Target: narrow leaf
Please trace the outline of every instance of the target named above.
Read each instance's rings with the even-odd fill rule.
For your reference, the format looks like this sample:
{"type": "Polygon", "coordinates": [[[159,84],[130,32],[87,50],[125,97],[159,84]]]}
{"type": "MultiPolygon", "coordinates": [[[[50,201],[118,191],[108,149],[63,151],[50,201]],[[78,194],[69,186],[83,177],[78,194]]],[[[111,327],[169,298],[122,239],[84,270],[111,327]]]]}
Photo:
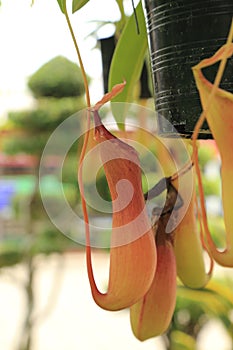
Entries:
{"type": "MultiPolygon", "coordinates": [[[[133,93],[135,85],[140,77],[147,47],[147,34],[143,10],[141,2],[137,5],[136,11],[139,28],[139,34],[138,32],[134,13],[129,19],[121,35],[116,47],[112,60],[109,75],[109,90],[121,80],[125,79],[127,84],[123,92],[112,100],[114,102],[133,102],[133,93]]],[[[112,107],[114,116],[117,123],[123,123],[125,118],[124,113],[120,115],[115,113],[113,103],[112,107]]]]}
{"type": "Polygon", "coordinates": [[[63,14],[65,12],[66,0],[57,0],[58,3],[61,11],[63,14]]]}
{"type": "Polygon", "coordinates": [[[90,1],[88,0],[73,0],[72,5],[72,13],[74,13],[80,9],[88,2],[90,1]]]}

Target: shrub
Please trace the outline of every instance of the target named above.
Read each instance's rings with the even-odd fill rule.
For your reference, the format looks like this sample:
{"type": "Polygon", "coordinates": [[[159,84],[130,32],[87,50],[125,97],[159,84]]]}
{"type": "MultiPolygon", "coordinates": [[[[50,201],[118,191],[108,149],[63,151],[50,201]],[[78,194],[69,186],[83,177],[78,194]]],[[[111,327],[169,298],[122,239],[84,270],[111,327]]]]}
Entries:
{"type": "Polygon", "coordinates": [[[59,98],[62,97],[75,96],[79,96],[84,94],[84,87],[80,69],[76,64],[70,61],[66,58],[61,56],[57,56],[45,64],[35,73],[31,76],[28,82],[29,87],[36,98],[44,96],[45,97],[55,97],[59,98]]]}

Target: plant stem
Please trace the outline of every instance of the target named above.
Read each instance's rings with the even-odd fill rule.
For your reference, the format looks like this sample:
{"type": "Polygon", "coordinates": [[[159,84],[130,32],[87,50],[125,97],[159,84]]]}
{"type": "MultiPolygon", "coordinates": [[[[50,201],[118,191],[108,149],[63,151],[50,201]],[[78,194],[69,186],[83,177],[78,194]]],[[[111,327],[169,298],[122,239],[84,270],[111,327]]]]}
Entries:
{"type": "Polygon", "coordinates": [[[28,279],[27,283],[25,287],[27,296],[27,313],[25,321],[24,330],[25,332],[22,339],[23,339],[23,343],[20,349],[21,350],[31,350],[32,348],[32,332],[34,324],[33,323],[32,316],[34,308],[34,293],[33,288],[34,274],[33,257],[29,255],[27,264],[28,274],[28,279]]]}
{"type": "Polygon", "coordinates": [[[79,63],[83,78],[85,90],[85,93],[87,102],[87,106],[89,107],[91,106],[90,101],[90,96],[87,78],[87,76],[82,59],[78,45],[74,33],[69,17],[67,10],[66,3],[66,1],[64,1],[64,12],[69,30],[73,41],[78,58],[79,63]]]}
{"type": "Polygon", "coordinates": [[[89,221],[87,207],[86,202],[84,196],[84,186],[83,182],[82,171],[83,161],[86,153],[88,142],[90,131],[90,106],[91,108],[90,96],[87,78],[80,51],[77,43],[71,23],[68,14],[66,5],[66,1],[64,1],[64,12],[69,29],[75,48],[77,54],[80,67],[84,82],[86,99],[87,103],[87,130],[86,130],[82,148],[78,168],[78,181],[80,190],[81,198],[82,209],[84,217],[86,237],[86,248],[87,256],[90,260],[90,238],[89,221]]]}
{"type": "Polygon", "coordinates": [[[27,224],[27,233],[29,240],[29,244],[28,249],[25,260],[27,272],[27,281],[24,288],[26,296],[27,302],[26,301],[27,307],[26,314],[19,347],[19,350],[32,350],[32,335],[34,324],[33,317],[33,313],[35,304],[34,285],[35,269],[34,258],[31,249],[31,243],[33,240],[34,229],[33,216],[36,210],[36,200],[37,194],[39,190],[39,180],[38,176],[39,170],[39,164],[36,165],[34,176],[36,181],[34,191],[31,198],[29,206],[29,220],[27,224]]]}

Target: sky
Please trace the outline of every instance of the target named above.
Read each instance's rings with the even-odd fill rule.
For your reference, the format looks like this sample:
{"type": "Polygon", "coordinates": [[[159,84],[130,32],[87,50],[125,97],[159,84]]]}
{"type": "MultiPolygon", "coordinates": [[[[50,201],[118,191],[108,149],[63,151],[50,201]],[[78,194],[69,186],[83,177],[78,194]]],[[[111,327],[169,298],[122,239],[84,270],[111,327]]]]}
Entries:
{"type": "MultiPolygon", "coordinates": [[[[61,13],[56,0],[34,0],[34,5],[31,7],[31,0],[2,0],[2,5],[0,9],[0,118],[0,122],[4,120],[9,110],[27,107],[32,101],[27,90],[27,79],[39,68],[46,62],[58,55],[62,55],[77,63],[77,57],[65,19],[64,15],[61,13]]],[[[93,79],[90,91],[92,100],[95,101],[101,97],[103,93],[101,73],[102,73],[101,58],[99,50],[95,48],[97,37],[107,36],[113,34],[113,26],[107,26],[94,36],[90,36],[90,33],[96,29],[96,21],[107,20],[113,21],[119,19],[119,13],[115,0],[91,0],[83,9],[72,15],[70,10],[70,17],[80,49],[86,71],[93,79]]],[[[71,0],[67,0],[67,9],[71,9],[71,0]]]]}

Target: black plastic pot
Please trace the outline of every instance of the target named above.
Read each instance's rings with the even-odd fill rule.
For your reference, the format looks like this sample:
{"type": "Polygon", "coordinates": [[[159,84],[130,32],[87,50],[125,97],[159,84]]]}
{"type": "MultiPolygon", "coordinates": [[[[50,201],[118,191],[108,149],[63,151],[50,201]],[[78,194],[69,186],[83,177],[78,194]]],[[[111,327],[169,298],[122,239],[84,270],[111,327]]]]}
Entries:
{"type": "MultiPolygon", "coordinates": [[[[108,80],[110,67],[116,44],[116,40],[114,36],[99,39],[102,59],[103,78],[104,92],[105,93],[109,92],[108,91],[108,80]]],[[[140,78],[140,98],[148,98],[152,97],[152,95],[149,87],[148,74],[148,68],[146,64],[144,62],[140,78]]]]}
{"type": "Polygon", "coordinates": [[[116,42],[115,44],[115,39],[114,35],[109,37],[99,39],[101,53],[102,61],[103,77],[104,93],[107,93],[108,91],[108,80],[110,67],[112,58],[115,48],[116,42]]]}
{"type": "MultiPolygon", "coordinates": [[[[202,110],[191,68],[203,59],[212,56],[226,41],[233,15],[233,0],[145,0],[148,33],[150,44],[150,52],[155,98],[156,109],[158,113],[158,128],[161,135],[174,136],[174,128],[184,137],[190,137],[202,110]],[[164,122],[164,118],[171,123],[164,122]]],[[[220,86],[224,89],[233,92],[233,59],[229,60],[220,86]]],[[[214,81],[218,65],[214,65],[203,72],[210,81],[214,81]]],[[[212,138],[211,133],[208,126],[205,122],[198,138],[212,138]]]]}

